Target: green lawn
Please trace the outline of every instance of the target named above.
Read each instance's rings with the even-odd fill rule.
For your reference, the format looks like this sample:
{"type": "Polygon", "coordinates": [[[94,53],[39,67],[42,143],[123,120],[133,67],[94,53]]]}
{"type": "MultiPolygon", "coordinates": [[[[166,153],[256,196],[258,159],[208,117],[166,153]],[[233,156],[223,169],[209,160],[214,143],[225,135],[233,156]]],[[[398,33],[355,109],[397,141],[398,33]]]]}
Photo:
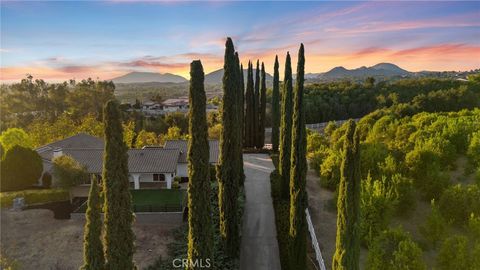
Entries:
{"type": "Polygon", "coordinates": [[[180,205],[184,202],[184,198],[186,194],[185,190],[175,189],[162,189],[158,190],[131,190],[132,197],[132,201],[134,205],[156,205],[154,206],[163,205],[180,205]]]}
{"type": "MultiPolygon", "coordinates": [[[[186,204],[186,190],[174,189],[161,189],[157,190],[151,189],[153,190],[130,190],[132,197],[132,207],[134,212],[182,212],[186,204]]],[[[75,212],[80,213],[85,213],[87,207],[85,202],[82,206],[78,208],[75,212]]]]}

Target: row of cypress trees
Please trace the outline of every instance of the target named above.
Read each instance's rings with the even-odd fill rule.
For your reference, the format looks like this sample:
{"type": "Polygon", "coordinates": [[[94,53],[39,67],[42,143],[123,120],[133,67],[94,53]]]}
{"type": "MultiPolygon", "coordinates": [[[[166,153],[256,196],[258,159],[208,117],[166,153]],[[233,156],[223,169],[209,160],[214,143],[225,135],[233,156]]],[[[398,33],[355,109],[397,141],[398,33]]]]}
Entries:
{"type": "Polygon", "coordinates": [[[128,160],[127,147],[123,140],[123,132],[121,122],[121,114],[116,101],[112,100],[105,105],[104,112],[105,146],[103,161],[103,170],[102,174],[103,180],[104,216],[104,238],[102,242],[101,201],[97,182],[94,178],[90,187],[84,237],[84,263],[81,268],[86,270],[111,269],[136,269],[133,259],[135,237],[132,229],[133,217],[131,206],[131,197],[129,189],[128,170],[128,160]]]}
{"type": "Polygon", "coordinates": [[[266,77],[265,66],[263,62],[261,64],[261,70],[259,60],[257,60],[255,74],[255,81],[253,77],[253,63],[248,63],[246,96],[245,100],[246,106],[244,142],[245,147],[262,149],[264,145],[265,139],[264,133],[266,118],[266,77]]]}

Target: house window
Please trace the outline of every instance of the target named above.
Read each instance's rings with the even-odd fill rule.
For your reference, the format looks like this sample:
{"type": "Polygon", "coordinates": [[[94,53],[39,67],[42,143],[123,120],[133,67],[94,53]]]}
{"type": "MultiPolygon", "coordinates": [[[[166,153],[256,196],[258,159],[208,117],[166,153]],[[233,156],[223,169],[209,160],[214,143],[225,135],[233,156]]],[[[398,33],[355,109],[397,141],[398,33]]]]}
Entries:
{"type": "Polygon", "coordinates": [[[153,181],[165,181],[165,175],[163,174],[153,174],[153,181]]]}

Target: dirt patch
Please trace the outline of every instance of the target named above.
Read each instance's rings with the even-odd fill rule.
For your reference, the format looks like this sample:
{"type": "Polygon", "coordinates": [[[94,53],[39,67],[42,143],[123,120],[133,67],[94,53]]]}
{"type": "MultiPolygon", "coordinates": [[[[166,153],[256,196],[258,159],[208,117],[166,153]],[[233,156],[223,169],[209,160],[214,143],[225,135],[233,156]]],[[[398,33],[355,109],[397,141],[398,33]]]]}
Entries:
{"type": "MultiPolygon", "coordinates": [[[[307,173],[307,184],[308,200],[310,213],[319,245],[321,250],[325,265],[327,269],[331,268],[332,259],[335,251],[336,237],[336,225],[337,213],[332,208],[332,203],[336,204],[334,192],[331,191],[320,186],[319,177],[314,171],[309,169],[307,173]]],[[[367,255],[367,250],[361,247],[360,262],[360,268],[363,270],[367,255]]]]}
{"type": "MultiPolygon", "coordinates": [[[[45,209],[36,209],[17,212],[1,210],[1,251],[7,258],[18,261],[20,269],[78,269],[83,259],[83,230],[84,222],[76,220],[58,220],[53,218],[53,212],[45,209]]],[[[167,244],[174,241],[170,231],[178,225],[158,225],[134,224],[134,230],[136,237],[136,251],[134,256],[137,266],[141,269],[155,262],[159,256],[166,257],[167,253],[167,244]]]]}

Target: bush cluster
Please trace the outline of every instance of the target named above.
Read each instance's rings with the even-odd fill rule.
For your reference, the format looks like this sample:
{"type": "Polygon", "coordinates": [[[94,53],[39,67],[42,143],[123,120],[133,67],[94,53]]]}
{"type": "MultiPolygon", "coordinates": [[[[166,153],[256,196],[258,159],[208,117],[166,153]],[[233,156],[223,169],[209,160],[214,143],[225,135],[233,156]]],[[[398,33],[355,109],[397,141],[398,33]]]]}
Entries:
{"type": "Polygon", "coordinates": [[[23,197],[25,198],[25,203],[28,205],[35,204],[39,204],[60,201],[64,201],[69,200],[69,191],[62,189],[37,189],[33,190],[29,190],[10,192],[0,192],[0,201],[1,207],[10,207],[12,204],[14,198],[23,197]]]}

